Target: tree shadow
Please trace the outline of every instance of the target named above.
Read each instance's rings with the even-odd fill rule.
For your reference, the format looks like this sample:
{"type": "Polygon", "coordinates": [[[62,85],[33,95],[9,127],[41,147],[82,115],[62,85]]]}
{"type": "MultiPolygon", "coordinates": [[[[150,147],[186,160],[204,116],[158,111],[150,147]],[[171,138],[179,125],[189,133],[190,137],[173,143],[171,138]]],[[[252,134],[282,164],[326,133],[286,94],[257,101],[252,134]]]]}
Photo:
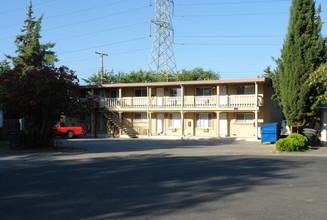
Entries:
{"type": "Polygon", "coordinates": [[[12,169],[1,172],[0,193],[0,214],[2,219],[106,219],[145,218],[149,216],[163,216],[173,213],[177,210],[192,208],[208,202],[219,201],[236,194],[253,190],[257,185],[272,185],[282,179],[293,179],[292,169],[303,166],[305,162],[300,162],[263,157],[232,157],[228,156],[204,157],[172,157],[168,155],[155,156],[151,155],[139,155],[121,158],[117,157],[103,158],[95,160],[72,162],[67,161],[59,164],[12,169]]]}

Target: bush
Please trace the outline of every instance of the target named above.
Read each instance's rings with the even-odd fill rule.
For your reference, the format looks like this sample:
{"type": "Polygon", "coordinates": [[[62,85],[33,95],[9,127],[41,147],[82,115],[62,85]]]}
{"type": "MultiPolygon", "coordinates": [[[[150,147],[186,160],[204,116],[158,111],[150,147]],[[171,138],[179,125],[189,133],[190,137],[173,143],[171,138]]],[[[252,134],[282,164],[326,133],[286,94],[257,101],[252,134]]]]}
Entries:
{"type": "Polygon", "coordinates": [[[286,138],[278,140],[276,144],[276,149],[280,151],[300,151],[304,149],[308,146],[308,140],[305,136],[295,133],[292,134],[286,138]]]}

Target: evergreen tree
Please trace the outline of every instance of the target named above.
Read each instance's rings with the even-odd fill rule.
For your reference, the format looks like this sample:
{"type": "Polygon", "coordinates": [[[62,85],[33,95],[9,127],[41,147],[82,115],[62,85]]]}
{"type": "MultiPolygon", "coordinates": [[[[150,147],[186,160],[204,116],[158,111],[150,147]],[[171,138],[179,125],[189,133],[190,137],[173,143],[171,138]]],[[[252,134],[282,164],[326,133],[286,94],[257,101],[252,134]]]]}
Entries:
{"type": "Polygon", "coordinates": [[[287,36],[281,51],[281,58],[276,60],[277,70],[275,78],[278,84],[274,86],[277,98],[283,108],[283,112],[290,125],[305,125],[312,119],[314,114],[311,108],[313,98],[311,97],[317,94],[313,93],[313,89],[306,81],[311,73],[315,71],[322,63],[326,62],[326,43],[321,34],[322,23],[320,22],[319,11],[315,11],[315,2],[312,0],[293,0],[290,10],[290,17],[287,36]]]}
{"type": "Polygon", "coordinates": [[[20,64],[24,65],[25,72],[34,69],[40,70],[43,66],[52,66],[57,60],[54,52],[49,49],[54,48],[55,44],[51,43],[41,44],[39,40],[41,37],[40,33],[41,27],[41,23],[43,15],[36,21],[34,16],[33,18],[32,2],[30,0],[29,10],[28,8],[27,18],[24,22],[23,28],[21,30],[22,34],[17,36],[15,42],[17,49],[16,51],[17,55],[16,57],[7,55],[7,58],[11,59],[13,65],[16,66],[20,64]]]}

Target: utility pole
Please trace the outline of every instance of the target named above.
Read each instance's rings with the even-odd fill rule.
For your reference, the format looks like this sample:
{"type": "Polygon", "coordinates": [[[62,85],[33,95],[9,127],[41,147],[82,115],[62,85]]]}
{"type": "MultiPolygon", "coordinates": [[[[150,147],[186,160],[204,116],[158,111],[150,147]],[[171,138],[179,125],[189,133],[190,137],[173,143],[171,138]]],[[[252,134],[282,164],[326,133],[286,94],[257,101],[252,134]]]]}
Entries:
{"type": "MultiPolygon", "coordinates": [[[[151,35],[151,23],[155,24],[155,29],[153,41],[152,48],[148,65],[147,72],[156,73],[160,73],[164,74],[169,82],[169,74],[174,76],[177,72],[176,62],[173,50],[173,44],[174,32],[171,19],[172,15],[174,15],[174,4],[173,0],[155,0],[155,15],[150,24],[150,37],[151,35]]],[[[151,5],[151,0],[150,1],[150,7],[151,5]]]]}
{"type": "Polygon", "coordinates": [[[103,82],[103,76],[104,72],[103,63],[103,56],[105,56],[103,55],[108,56],[108,54],[104,54],[102,51],[101,53],[99,52],[95,52],[95,54],[101,55],[101,78],[100,81],[102,86],[103,82]]]}

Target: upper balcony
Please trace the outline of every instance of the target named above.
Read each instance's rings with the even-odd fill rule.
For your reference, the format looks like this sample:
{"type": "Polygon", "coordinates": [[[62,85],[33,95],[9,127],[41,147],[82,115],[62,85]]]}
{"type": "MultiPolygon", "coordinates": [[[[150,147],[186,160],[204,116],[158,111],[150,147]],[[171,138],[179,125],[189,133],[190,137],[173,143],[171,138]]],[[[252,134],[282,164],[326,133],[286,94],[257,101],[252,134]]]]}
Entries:
{"type": "Polygon", "coordinates": [[[183,109],[200,108],[224,108],[222,109],[231,108],[251,108],[258,107],[263,106],[263,98],[259,95],[256,103],[256,95],[231,95],[229,96],[220,96],[218,101],[216,96],[185,96],[183,101],[181,97],[150,97],[152,98],[144,97],[125,97],[120,99],[118,98],[106,98],[102,101],[106,104],[102,105],[109,109],[113,108],[130,109],[143,109],[147,108],[156,109],[168,109],[179,108],[183,107],[183,109]]]}

